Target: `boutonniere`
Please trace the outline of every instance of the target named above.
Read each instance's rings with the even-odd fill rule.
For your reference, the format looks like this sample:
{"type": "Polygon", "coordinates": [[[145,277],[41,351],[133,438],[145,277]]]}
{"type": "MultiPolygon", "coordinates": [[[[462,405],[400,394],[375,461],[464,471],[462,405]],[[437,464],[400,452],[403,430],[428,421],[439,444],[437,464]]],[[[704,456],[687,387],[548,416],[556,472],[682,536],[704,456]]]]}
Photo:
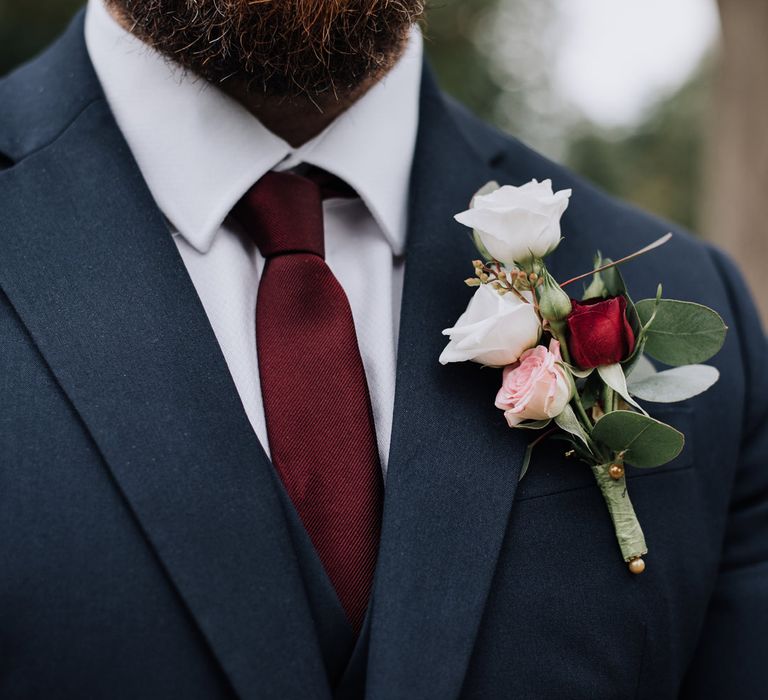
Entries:
{"type": "Polygon", "coordinates": [[[628,493],[625,465],[650,469],[671,462],[683,449],[685,436],[673,427],[653,418],[641,403],[675,403],[704,392],[719,379],[716,368],[701,364],[717,353],[725,340],[726,327],[717,312],[698,304],[663,298],[661,283],[655,297],[633,303],[617,266],[658,248],[671,238],[671,234],[615,262],[596,254],[592,271],[559,283],[550,275],[544,259],[562,242],[560,220],[570,201],[571,190],[554,192],[550,181],[533,181],[519,188],[489,183],[475,195],[468,210],[456,215],[456,220],[471,228],[481,258],[473,262],[475,275],[465,282],[477,290],[454,327],[443,331],[451,340],[439,358],[441,363],[468,361],[502,369],[501,386],[494,401],[511,428],[544,432],[528,446],[520,478],[527,472],[534,448],[547,437],[558,437],[567,443],[567,457],[577,457],[591,468],[612,519],[621,553],[631,572],[639,575],[645,568],[646,542],[628,493]],[[569,296],[575,282],[591,279],[580,300],[569,296]],[[670,367],[659,372],[649,358],[670,367]]]}

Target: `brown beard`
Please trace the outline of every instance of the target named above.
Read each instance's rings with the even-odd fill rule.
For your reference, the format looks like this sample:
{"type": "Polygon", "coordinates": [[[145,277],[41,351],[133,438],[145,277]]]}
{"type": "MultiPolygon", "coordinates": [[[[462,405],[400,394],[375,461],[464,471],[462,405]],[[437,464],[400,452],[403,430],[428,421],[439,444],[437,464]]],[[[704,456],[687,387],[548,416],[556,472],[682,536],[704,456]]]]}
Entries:
{"type": "Polygon", "coordinates": [[[400,53],[411,25],[423,16],[424,0],[107,0],[107,4],[133,34],[185,68],[214,83],[230,82],[246,87],[247,93],[268,97],[308,99],[318,105],[353,94],[363,83],[386,72],[400,53]]]}

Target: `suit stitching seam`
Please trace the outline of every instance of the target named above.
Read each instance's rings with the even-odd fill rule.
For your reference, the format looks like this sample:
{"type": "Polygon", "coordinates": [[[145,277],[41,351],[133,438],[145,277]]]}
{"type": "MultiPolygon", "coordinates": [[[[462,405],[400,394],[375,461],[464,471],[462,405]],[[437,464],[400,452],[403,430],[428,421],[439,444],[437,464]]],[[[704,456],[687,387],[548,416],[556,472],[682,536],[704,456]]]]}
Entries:
{"type": "Polygon", "coordinates": [[[99,102],[104,102],[104,97],[98,96],[88,101],[51,139],[42,144],[20,157],[13,167],[22,163],[27,159],[35,155],[49,147],[58,140],[65,135],[90,107],[99,102]]]}
{"type": "Polygon", "coordinates": [[[501,147],[493,153],[490,157],[486,154],[482,153],[467,135],[461,125],[455,113],[455,109],[451,109],[450,102],[443,97],[443,103],[446,108],[446,111],[465,145],[481,160],[492,167],[496,168],[498,166],[491,165],[493,161],[500,158],[504,159],[506,156],[505,148],[501,147]]]}
{"type": "Polygon", "coordinates": [[[643,640],[638,669],[636,687],[634,695],[635,700],[639,697],[641,686],[641,682],[643,675],[643,669],[648,643],[648,624],[643,624],[643,640]]]}

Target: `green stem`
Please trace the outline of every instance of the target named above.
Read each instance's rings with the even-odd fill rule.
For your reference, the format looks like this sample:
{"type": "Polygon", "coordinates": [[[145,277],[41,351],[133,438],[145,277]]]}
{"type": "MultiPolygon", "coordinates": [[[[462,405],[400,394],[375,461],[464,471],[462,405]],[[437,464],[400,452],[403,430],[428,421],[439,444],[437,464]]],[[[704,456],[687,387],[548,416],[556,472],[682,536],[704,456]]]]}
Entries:
{"type": "Polygon", "coordinates": [[[614,406],[615,393],[613,389],[607,385],[604,385],[602,393],[603,405],[603,409],[604,413],[608,413],[614,410],[613,406],[614,406]]]}
{"type": "Polygon", "coordinates": [[[574,405],[575,411],[585,429],[590,433],[594,426],[582,404],[579,396],[576,394],[571,402],[574,405]]]}
{"type": "Polygon", "coordinates": [[[592,470],[607,506],[611,517],[622,556],[626,563],[644,555],[648,552],[643,532],[628,494],[625,475],[618,479],[613,479],[610,475],[609,471],[611,464],[592,465],[592,470]]]}

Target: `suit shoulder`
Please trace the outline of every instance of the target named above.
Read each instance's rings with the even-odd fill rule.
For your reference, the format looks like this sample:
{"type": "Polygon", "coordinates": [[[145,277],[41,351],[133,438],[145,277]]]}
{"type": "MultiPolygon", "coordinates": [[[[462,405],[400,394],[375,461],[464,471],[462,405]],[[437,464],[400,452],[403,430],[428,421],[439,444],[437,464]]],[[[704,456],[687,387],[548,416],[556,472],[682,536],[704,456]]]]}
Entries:
{"type": "Polygon", "coordinates": [[[0,161],[16,162],[38,148],[52,141],[87,105],[103,96],[86,48],[84,34],[84,16],[81,10],[62,35],[39,55],[0,79],[0,161]]]}
{"type": "Polygon", "coordinates": [[[571,189],[573,193],[564,222],[571,232],[594,241],[604,250],[615,242],[627,246],[643,247],[668,232],[674,232],[677,245],[709,255],[713,247],[679,225],[667,221],[607,193],[567,167],[544,156],[514,137],[483,121],[457,102],[447,97],[448,106],[460,130],[473,148],[488,159],[504,180],[503,184],[520,185],[533,179],[542,180],[551,179],[555,190],[571,189]]]}

